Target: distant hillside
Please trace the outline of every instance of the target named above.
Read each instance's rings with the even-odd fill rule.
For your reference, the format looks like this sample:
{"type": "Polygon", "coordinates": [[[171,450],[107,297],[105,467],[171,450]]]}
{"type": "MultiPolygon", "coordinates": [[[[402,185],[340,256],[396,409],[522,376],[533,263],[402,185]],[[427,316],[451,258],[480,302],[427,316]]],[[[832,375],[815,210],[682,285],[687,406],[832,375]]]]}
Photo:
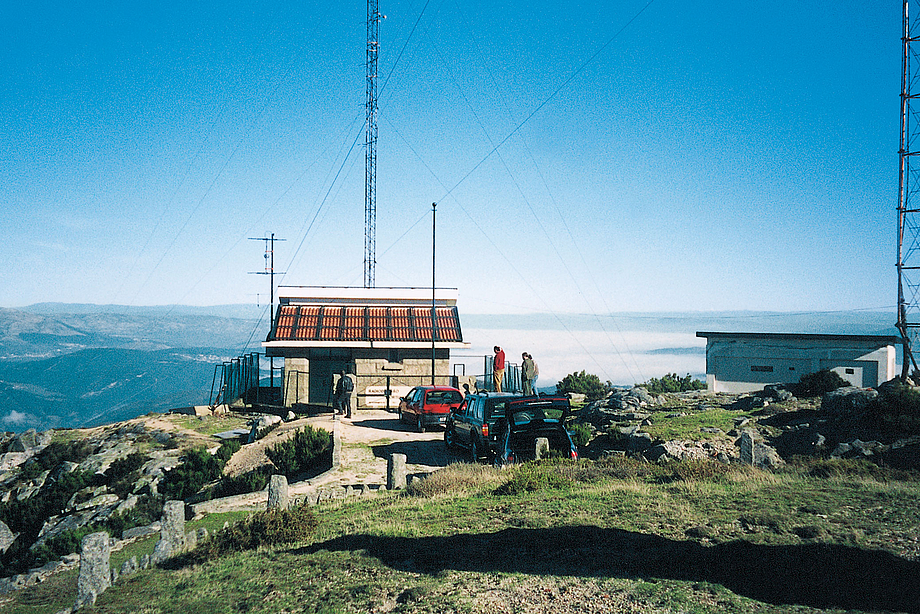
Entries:
{"type": "MultiPolygon", "coordinates": [[[[147,412],[207,402],[215,365],[245,353],[258,352],[270,326],[268,309],[245,305],[130,307],[126,306],[44,303],[18,309],[0,309],[0,430],[83,426],[127,419],[147,412]]],[[[518,351],[526,349],[538,356],[544,376],[540,384],[551,388],[556,379],[574,371],[600,369],[600,362],[608,366],[614,383],[630,384],[672,372],[691,373],[700,378],[705,371],[704,341],[695,337],[696,331],[748,332],[801,332],[867,334],[895,334],[893,313],[864,311],[817,313],[725,312],[495,315],[463,313],[464,335],[474,346],[466,355],[451,355],[454,362],[468,361],[468,373],[481,373],[482,356],[489,353],[497,338],[518,351]],[[569,331],[596,331],[574,345],[569,331]],[[616,369],[626,363],[636,368],[618,378],[616,369]]]]}
{"type": "Polygon", "coordinates": [[[21,309],[0,309],[0,429],[13,431],[94,425],[130,418],[144,413],[207,402],[215,365],[244,353],[258,351],[268,329],[268,319],[260,323],[258,310],[237,306],[205,308],[133,308],[114,306],[43,304],[21,309]],[[248,320],[233,315],[252,315],[248,320]]]}

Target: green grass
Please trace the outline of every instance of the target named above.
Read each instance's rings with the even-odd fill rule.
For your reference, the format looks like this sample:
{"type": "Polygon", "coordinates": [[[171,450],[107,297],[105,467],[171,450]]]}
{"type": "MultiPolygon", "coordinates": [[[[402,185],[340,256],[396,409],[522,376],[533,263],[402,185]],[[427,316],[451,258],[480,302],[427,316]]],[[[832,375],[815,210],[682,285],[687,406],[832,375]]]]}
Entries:
{"type": "MultiPolygon", "coordinates": [[[[501,612],[583,611],[588,603],[596,611],[651,613],[698,612],[777,613],[894,610],[920,611],[920,599],[913,605],[898,601],[917,592],[915,579],[920,571],[920,479],[916,475],[884,476],[860,474],[813,475],[809,465],[792,465],[782,472],[768,473],[741,467],[659,466],[614,459],[604,463],[556,461],[523,465],[504,470],[458,463],[402,494],[392,493],[322,505],[316,509],[320,524],[312,542],[245,552],[171,570],[154,569],[126,578],[100,597],[94,612],[137,612],[143,614],[175,612],[501,612]]],[[[36,606],[41,585],[14,597],[16,604],[0,607],[0,612],[55,612],[54,605],[36,606]]],[[[224,525],[222,517],[206,519],[212,529],[224,525]]]]}
{"type": "Polygon", "coordinates": [[[178,426],[206,435],[210,435],[238,428],[243,428],[247,426],[247,420],[241,416],[233,415],[204,416],[200,417],[180,414],[167,414],[163,418],[178,426]]]}
{"type": "Polygon", "coordinates": [[[665,413],[659,412],[653,415],[653,424],[643,427],[642,431],[649,433],[652,437],[664,440],[685,440],[698,441],[722,437],[717,433],[708,433],[701,431],[701,427],[715,427],[726,433],[733,428],[735,419],[744,415],[749,415],[749,412],[733,411],[717,408],[702,410],[685,409],[681,412],[685,415],[668,418],[665,413]]]}

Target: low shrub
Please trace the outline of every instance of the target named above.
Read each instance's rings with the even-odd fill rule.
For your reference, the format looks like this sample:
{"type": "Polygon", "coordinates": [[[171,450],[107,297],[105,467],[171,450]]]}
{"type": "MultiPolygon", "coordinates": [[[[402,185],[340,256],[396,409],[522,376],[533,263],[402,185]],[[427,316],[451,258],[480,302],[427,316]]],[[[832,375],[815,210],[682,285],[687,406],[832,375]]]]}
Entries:
{"type": "Polygon", "coordinates": [[[580,423],[572,426],[570,433],[573,442],[577,448],[581,448],[587,445],[590,441],[592,437],[592,430],[590,425],[586,423],[580,423]]]}
{"type": "Polygon", "coordinates": [[[105,473],[109,489],[120,497],[124,498],[133,492],[134,485],[140,476],[140,470],[147,460],[146,456],[138,452],[133,452],[126,457],[113,461],[105,473]]]}
{"type": "Polygon", "coordinates": [[[326,452],[331,449],[330,434],[322,429],[317,429],[308,425],[295,432],[293,437],[266,449],[266,454],[278,471],[289,478],[305,473],[318,466],[324,461],[326,452]]]}
{"type": "Polygon", "coordinates": [[[490,466],[486,465],[466,463],[454,463],[446,467],[434,472],[419,480],[413,480],[407,488],[406,492],[410,495],[424,497],[431,497],[439,495],[462,494],[469,494],[480,490],[492,483],[496,483],[504,478],[501,472],[490,466]]]}
{"type": "Polygon", "coordinates": [[[608,394],[612,386],[610,382],[604,383],[595,374],[588,374],[584,371],[569,374],[556,384],[558,394],[576,393],[586,395],[586,400],[591,401],[603,398],[608,394]]]}
{"type": "Polygon", "coordinates": [[[796,396],[802,398],[818,397],[841,387],[849,386],[851,384],[835,372],[825,369],[816,372],[804,375],[800,379],[798,383],[790,387],[790,391],[796,396]]]}
{"type": "Polygon", "coordinates": [[[495,495],[514,495],[529,492],[567,488],[573,486],[575,481],[570,472],[562,472],[558,470],[559,461],[544,462],[540,461],[532,461],[513,467],[511,479],[496,490],[495,495]]]}
{"type": "Polygon", "coordinates": [[[705,383],[697,379],[695,379],[689,374],[683,377],[678,377],[676,373],[665,374],[662,378],[650,378],[647,382],[638,385],[646,389],[649,393],[656,394],[660,394],[670,392],[683,392],[697,390],[703,390],[707,387],[705,383]]]}
{"type": "Polygon", "coordinates": [[[238,451],[241,449],[242,445],[239,439],[230,439],[223,441],[215,455],[219,460],[225,463],[238,451]]]}
{"type": "Polygon", "coordinates": [[[207,483],[220,477],[224,463],[215,456],[210,454],[203,446],[188,451],[182,463],[170,471],[166,472],[158,487],[160,493],[168,499],[183,500],[195,494],[207,483]]]}
{"type": "Polygon", "coordinates": [[[287,510],[273,509],[257,512],[238,522],[219,531],[196,547],[189,557],[195,562],[204,562],[230,553],[266,547],[302,543],[311,538],[315,531],[318,521],[311,508],[305,504],[287,510]]]}
{"type": "Polygon", "coordinates": [[[124,531],[136,527],[149,525],[161,518],[164,504],[164,500],[158,497],[145,496],[140,498],[137,504],[129,510],[111,515],[104,524],[109,533],[114,536],[121,536],[124,531]]]}
{"type": "Polygon", "coordinates": [[[226,476],[216,485],[212,493],[213,498],[223,497],[252,492],[259,491],[265,488],[269,481],[271,476],[275,472],[273,468],[269,466],[264,466],[236,476],[226,476]]]}

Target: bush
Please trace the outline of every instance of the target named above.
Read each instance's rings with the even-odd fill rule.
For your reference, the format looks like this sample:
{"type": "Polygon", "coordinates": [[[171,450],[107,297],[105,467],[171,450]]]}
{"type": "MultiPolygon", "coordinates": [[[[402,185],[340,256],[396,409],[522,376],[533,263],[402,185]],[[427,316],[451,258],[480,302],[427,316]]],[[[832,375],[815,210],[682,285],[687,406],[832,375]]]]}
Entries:
{"type": "Polygon", "coordinates": [[[123,499],[133,492],[134,485],[140,476],[140,470],[146,462],[146,456],[137,452],[133,452],[124,458],[113,461],[105,473],[109,489],[123,499]]]}
{"type": "Polygon", "coordinates": [[[225,440],[217,451],[215,455],[219,460],[225,463],[238,451],[241,449],[242,445],[239,439],[228,439],[230,440],[225,440]]]}
{"type": "Polygon", "coordinates": [[[214,489],[212,493],[212,497],[224,497],[258,491],[264,489],[274,471],[270,466],[264,466],[245,473],[238,476],[228,476],[223,478],[214,489]]]}
{"type": "Polygon", "coordinates": [[[224,463],[215,456],[209,454],[204,447],[191,449],[186,455],[183,463],[166,473],[159,485],[159,491],[168,499],[183,500],[195,494],[207,483],[220,477],[224,463]]]}
{"type": "Polygon", "coordinates": [[[189,556],[195,562],[203,562],[231,553],[254,549],[264,546],[286,545],[304,542],[312,536],[317,526],[317,520],[310,507],[304,504],[287,510],[271,509],[254,513],[243,520],[219,531],[200,545],[189,556]]]}
{"type": "Polygon", "coordinates": [[[590,425],[586,423],[580,423],[572,426],[570,433],[573,442],[577,448],[581,448],[587,445],[590,441],[592,437],[592,430],[590,425]]]}
{"type": "Polygon", "coordinates": [[[532,461],[513,467],[513,474],[510,480],[495,491],[496,495],[513,495],[544,490],[568,488],[574,484],[573,478],[566,472],[558,471],[559,460],[549,462],[537,461],[532,461]]]}
{"type": "Polygon", "coordinates": [[[579,373],[573,373],[568,375],[556,384],[557,394],[577,393],[586,395],[586,400],[591,401],[603,398],[610,392],[612,386],[609,381],[605,384],[600,381],[599,377],[593,374],[587,374],[584,370],[579,373]]]}
{"type": "Polygon", "coordinates": [[[318,466],[325,460],[325,454],[330,448],[330,434],[322,429],[316,429],[308,425],[296,432],[292,438],[274,445],[266,450],[266,454],[279,472],[289,478],[305,473],[318,466]]]}
{"type": "Polygon", "coordinates": [[[114,536],[121,536],[124,531],[136,527],[149,525],[161,518],[164,504],[162,498],[146,496],[140,498],[137,504],[131,509],[124,512],[113,514],[103,524],[110,534],[114,536]]]}
{"type": "Polygon", "coordinates": [[[893,382],[880,387],[879,396],[870,404],[869,409],[872,415],[882,427],[893,432],[896,436],[903,435],[920,435],[920,391],[902,382],[893,382]]]}
{"type": "Polygon", "coordinates": [[[833,391],[841,387],[850,386],[849,382],[845,380],[837,373],[827,369],[823,369],[816,372],[808,374],[802,376],[797,384],[791,387],[791,392],[795,395],[801,398],[817,397],[833,391]]]}
{"type": "Polygon", "coordinates": [[[676,373],[665,374],[662,378],[650,378],[647,382],[638,385],[646,389],[650,393],[655,394],[659,394],[671,392],[682,392],[706,389],[706,384],[698,379],[695,379],[689,374],[683,377],[678,377],[676,373]]]}

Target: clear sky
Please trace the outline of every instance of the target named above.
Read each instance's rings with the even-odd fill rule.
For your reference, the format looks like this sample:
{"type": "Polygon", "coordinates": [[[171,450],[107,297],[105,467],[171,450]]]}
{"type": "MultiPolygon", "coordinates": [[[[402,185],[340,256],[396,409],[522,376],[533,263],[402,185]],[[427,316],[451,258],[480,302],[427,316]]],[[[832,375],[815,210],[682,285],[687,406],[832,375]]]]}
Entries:
{"type": "MultiPolygon", "coordinates": [[[[431,202],[437,202],[437,285],[459,288],[461,313],[665,311],[670,310],[895,310],[901,3],[856,1],[692,2],[674,0],[536,1],[380,0],[380,42],[376,286],[428,286],[431,282],[431,202]]],[[[0,195],[4,213],[0,219],[0,306],[13,307],[48,301],[144,305],[266,302],[268,278],[248,273],[264,269],[263,243],[248,238],[276,234],[275,265],[283,285],[363,285],[364,193],[365,2],[246,2],[8,2],[0,5],[0,195]]]]}

